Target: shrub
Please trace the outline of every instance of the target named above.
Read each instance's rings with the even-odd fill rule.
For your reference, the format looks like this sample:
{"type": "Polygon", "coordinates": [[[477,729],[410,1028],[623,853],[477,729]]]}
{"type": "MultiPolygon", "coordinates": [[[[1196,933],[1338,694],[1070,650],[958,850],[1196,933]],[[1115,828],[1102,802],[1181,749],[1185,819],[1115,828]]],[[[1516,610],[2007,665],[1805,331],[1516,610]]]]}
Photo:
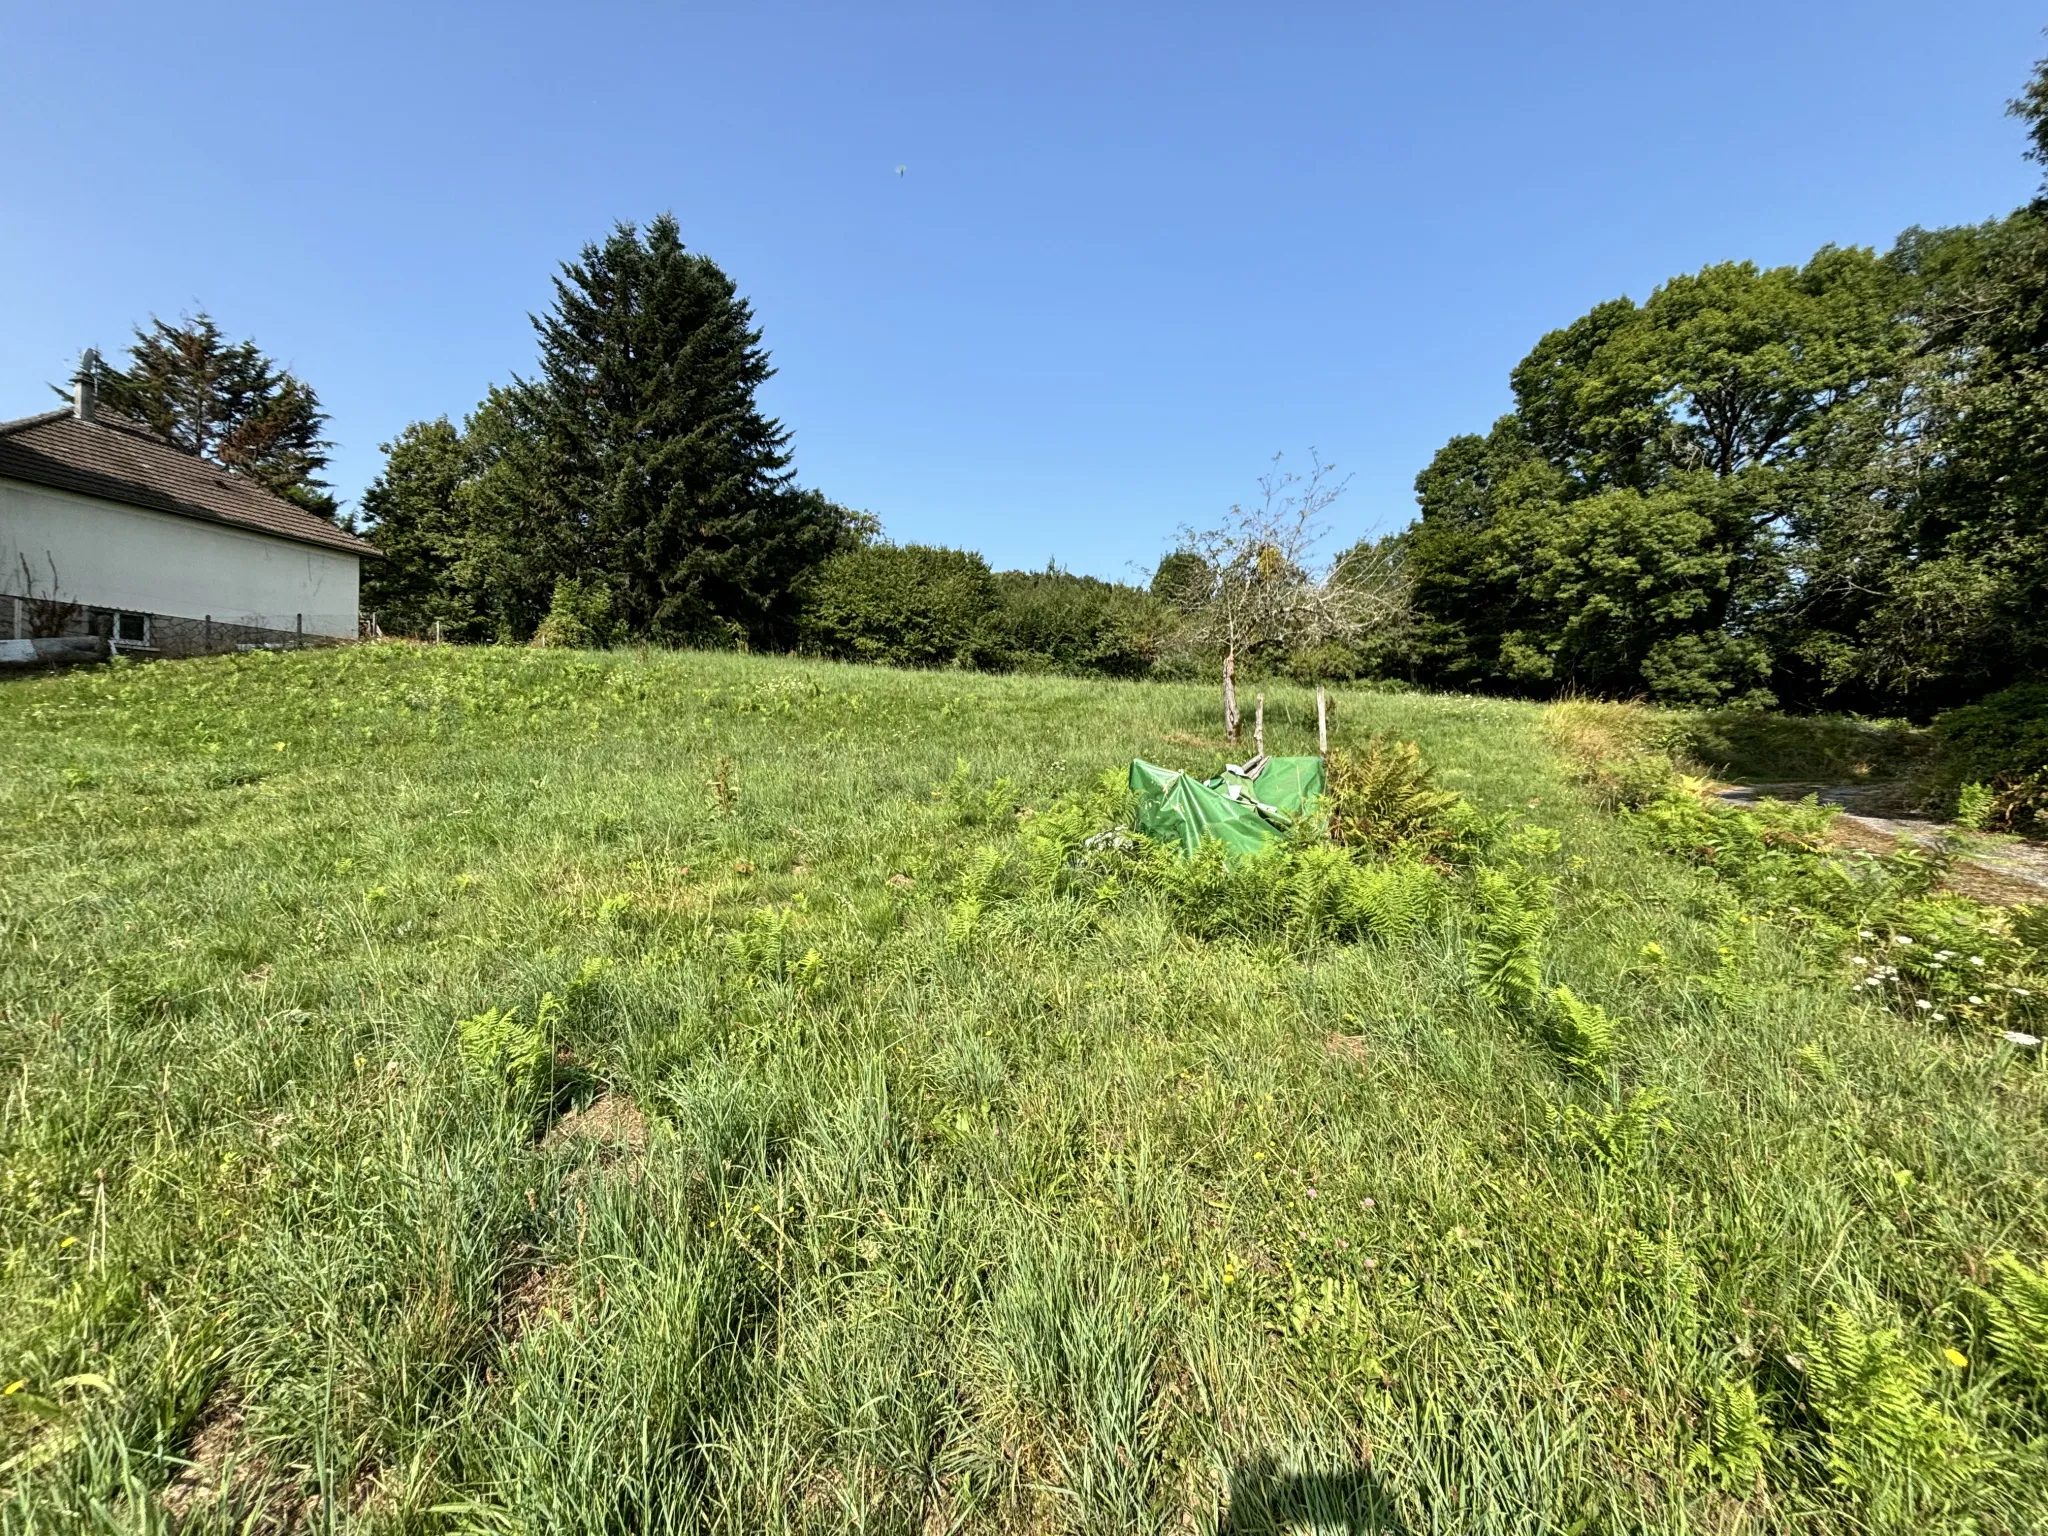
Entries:
{"type": "Polygon", "coordinates": [[[560,578],[555,584],[549,611],[535,631],[532,643],[538,647],[584,649],[602,647],[615,643],[619,635],[611,591],[596,579],[560,578]]]}
{"type": "Polygon", "coordinates": [[[1921,785],[1926,804],[1940,812],[1954,811],[1967,784],[1982,784],[1991,790],[1991,800],[1982,810],[1982,824],[1988,828],[2048,836],[2048,810],[2048,682],[2024,683],[1937,717],[1932,728],[1937,745],[1937,758],[1921,785]]]}
{"type": "Polygon", "coordinates": [[[801,627],[805,644],[815,651],[844,659],[899,666],[984,665],[991,655],[988,628],[998,600],[995,580],[981,556],[971,552],[930,546],[877,544],[841,553],[819,566],[807,594],[801,627]]]}
{"type": "Polygon", "coordinates": [[[1003,572],[994,577],[997,602],[988,622],[988,643],[994,665],[1025,672],[1059,672],[1119,677],[1145,676],[1157,656],[1166,615],[1163,605],[1140,589],[1048,568],[1045,572],[1003,572]]]}

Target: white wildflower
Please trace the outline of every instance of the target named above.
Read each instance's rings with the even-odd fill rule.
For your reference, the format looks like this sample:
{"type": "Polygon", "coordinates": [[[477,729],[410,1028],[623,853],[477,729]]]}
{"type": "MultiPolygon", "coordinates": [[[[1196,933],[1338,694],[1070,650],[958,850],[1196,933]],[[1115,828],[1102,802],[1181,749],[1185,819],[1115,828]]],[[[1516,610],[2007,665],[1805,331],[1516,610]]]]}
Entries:
{"type": "Polygon", "coordinates": [[[1933,1006],[1932,1003],[1924,999],[1915,1000],[1915,1007],[1921,1011],[1931,1010],[1933,1006]]]}

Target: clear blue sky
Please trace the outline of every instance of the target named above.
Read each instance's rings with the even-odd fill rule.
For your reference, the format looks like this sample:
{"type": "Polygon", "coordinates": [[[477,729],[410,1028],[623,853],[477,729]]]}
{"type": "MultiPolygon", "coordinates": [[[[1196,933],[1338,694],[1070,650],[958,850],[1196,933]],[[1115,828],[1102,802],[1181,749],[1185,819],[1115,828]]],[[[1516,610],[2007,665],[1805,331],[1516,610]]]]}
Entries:
{"type": "Polygon", "coordinates": [[[891,537],[978,547],[995,563],[1122,575],[1157,558],[1174,530],[1246,495],[1272,452],[1317,449],[1357,476],[1339,511],[1344,535],[1397,527],[1412,513],[1411,478],[1448,434],[1485,427],[1507,404],[1506,372],[1537,337],[1603,299],[1719,259],[1798,262],[1824,242],[1886,245],[1902,226],[1980,221],[2025,200],[2037,178],[2002,107],[2043,51],[2048,9],[1995,0],[1925,3],[1228,5],[187,5],[0,3],[0,417],[44,409],[83,345],[119,349],[134,322],[203,305],[313,382],[331,411],[336,489],[352,501],[379,467],[378,445],[413,418],[460,414],[534,356],[526,314],[547,304],[552,267],[617,221],[674,210],[689,244],[719,260],[753,302],[779,370],[767,403],[790,427],[803,480],[881,517],[891,537]]]}

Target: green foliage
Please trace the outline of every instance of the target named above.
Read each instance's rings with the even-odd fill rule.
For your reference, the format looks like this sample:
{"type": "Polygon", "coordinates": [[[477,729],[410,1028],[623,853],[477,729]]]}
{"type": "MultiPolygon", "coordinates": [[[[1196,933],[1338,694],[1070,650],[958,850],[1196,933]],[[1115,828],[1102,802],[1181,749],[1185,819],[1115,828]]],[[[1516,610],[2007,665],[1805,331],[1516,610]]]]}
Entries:
{"type": "MultiPolygon", "coordinates": [[[[1213,688],[865,669],[779,656],[385,644],[70,674],[0,689],[0,1452],[0,1524],[30,1530],[169,1523],[197,1480],[243,1465],[228,1499],[177,1516],[188,1530],[303,1525],[315,1497],[339,1525],[653,1531],[1388,1528],[1689,1530],[2032,1531],[2048,1511],[2036,1391],[2007,1360],[1968,1281],[2019,1310],[2020,1289],[1979,1255],[2048,1253],[2048,1215],[2029,1180],[2048,1157],[2048,1076],[1982,1032],[1916,1028],[1845,986],[1888,929],[1834,951],[1817,923],[1745,913],[1734,886],[1576,796],[1523,704],[1347,690],[1339,719],[1414,742],[1492,823],[1514,809],[1542,823],[1495,829],[1484,864],[1541,918],[1540,990],[1508,1029],[1467,967],[1491,877],[1458,865],[1301,839],[1249,865],[1170,859],[1123,832],[1128,755],[1210,766],[1186,737],[1213,712],[1213,688]],[[1933,1367],[1933,1395],[1982,1458],[1935,1503],[1895,1508],[1830,1476],[1824,1422],[1780,1357],[1844,1275],[1893,1300],[1902,1336],[1967,1347],[1982,1363],[1933,1367]],[[1560,983],[1617,1021],[1597,1086],[1545,1048],[1560,983]],[[729,814],[710,814],[723,759],[745,783],[729,814]]],[[[1305,736],[1312,697],[1269,684],[1268,732],[1283,751],[1305,736]]],[[[1929,977],[1954,923],[1899,899],[1929,977]]],[[[2047,938],[2034,915],[1999,917],[2015,955],[2047,938]]]]}
{"type": "Polygon", "coordinates": [[[1952,820],[1956,826],[1969,831],[1982,831],[1986,829],[1994,813],[1997,798],[1989,786],[1978,782],[1969,782],[1961,786],[1952,820]]]}
{"type": "Polygon", "coordinates": [[[1149,672],[1160,650],[1160,637],[1168,618],[1167,608],[1141,589],[1071,574],[1053,567],[1041,572],[1002,572],[995,575],[995,605],[986,618],[986,640],[994,664],[1006,670],[1138,678],[1149,672]]]}
{"type": "Polygon", "coordinates": [[[1822,1426],[1825,1463],[1831,1477],[1841,1486],[1867,1493],[1879,1507],[1913,1507],[1929,1497],[1937,1497],[1969,1477],[1977,1464],[1969,1431],[1930,1396],[1931,1371],[1904,1352],[1898,1330],[1872,1324],[1847,1307],[1831,1306],[1801,1344],[1809,1403],[1822,1426]]]}
{"type": "Polygon", "coordinates": [[[1472,871],[1471,900],[1472,939],[1469,964],[1473,982],[1484,999],[1513,1016],[1535,1018],[1542,985],[1544,940],[1553,916],[1548,890],[1540,881],[1518,881],[1504,871],[1482,865],[1472,871]]]}
{"type": "Polygon", "coordinates": [[[153,316],[149,328],[136,327],[126,367],[100,372],[100,395],[103,406],[133,418],[178,447],[246,475],[277,494],[322,517],[336,520],[339,507],[319,473],[327,467],[330,442],[320,436],[328,419],[313,388],[261,352],[253,340],[227,342],[213,318],[202,310],[174,325],[153,316]]]}
{"type": "Polygon", "coordinates": [[[728,935],[727,948],[731,964],[739,974],[751,980],[763,979],[796,984],[801,991],[815,986],[824,964],[819,949],[806,943],[800,925],[802,897],[788,906],[762,906],[749,913],[743,925],[728,935]]]}
{"type": "Polygon", "coordinates": [[[1551,990],[1551,1007],[1547,1022],[1547,1037],[1564,1064],[1575,1073],[1596,1079],[1604,1073],[1612,1061],[1618,1027],[1615,1021],[1597,1005],[1580,1000],[1568,986],[1559,986],[1551,990]]]}
{"type": "Polygon", "coordinates": [[[1220,843],[1209,841],[1190,857],[1140,865],[1136,877],[1163,892],[1183,929],[1202,938],[1286,936],[1300,943],[1349,942],[1372,937],[1399,939],[1412,937],[1424,924],[1444,910],[1444,880],[1428,866],[1404,857],[1367,865],[1342,848],[1319,844],[1296,848],[1277,844],[1255,855],[1229,861],[1220,843]]]}
{"type": "Polygon", "coordinates": [[[1923,783],[1924,792],[1940,809],[1959,808],[1965,791],[1974,785],[1980,793],[1970,806],[1976,821],[1986,829],[2048,837],[2048,752],[2048,682],[2021,684],[1970,705],[1941,714],[1931,727],[1938,753],[1923,783]]]}
{"type": "Polygon", "coordinates": [[[1726,709],[1671,716],[1660,722],[1667,749],[1677,751],[1723,778],[1742,783],[1798,781],[1835,784],[1866,780],[1886,781],[1906,778],[1928,749],[1925,734],[1898,721],[1872,721],[1841,716],[1794,716],[1763,709],[1726,709]]]}
{"type": "Polygon", "coordinates": [[[1612,1172],[1625,1173],[1636,1169],[1648,1152],[1657,1134],[1671,1130],[1670,1123],[1658,1113],[1670,1102],[1668,1092],[1659,1086],[1641,1086],[1602,1109],[1590,1111],[1571,1102],[1546,1112],[1551,1132],[1561,1149],[1580,1156],[1612,1172]]]}
{"type": "Polygon", "coordinates": [[[1746,1379],[1712,1382],[1707,1389],[1702,1440],[1693,1453],[1693,1464],[1726,1493],[1740,1497],[1754,1493],[1762,1480],[1764,1469],[1775,1448],[1775,1438],[1760,1405],[1753,1383],[1746,1379]]]}
{"type": "Polygon", "coordinates": [[[477,598],[456,575],[465,551],[467,521],[458,502],[470,472],[470,445],[462,431],[444,418],[411,424],[380,450],[386,455],[383,469],[363,494],[361,513],[383,558],[362,562],[360,604],[387,634],[425,636],[439,623],[448,638],[484,638],[477,598]]]}
{"type": "Polygon", "coordinates": [[[534,632],[533,644],[542,647],[573,649],[599,648],[615,642],[617,634],[611,591],[595,582],[566,576],[557,580],[548,612],[534,632]]]}
{"type": "Polygon", "coordinates": [[[944,783],[933,787],[930,799],[945,806],[954,822],[961,827],[983,827],[1001,824],[1014,818],[1018,805],[1015,785],[1008,777],[998,777],[985,787],[977,783],[971,766],[964,757],[956,758],[951,775],[944,783]]]}
{"type": "Polygon", "coordinates": [[[998,899],[1006,887],[1010,873],[1008,853],[1001,846],[985,845],[972,851],[960,876],[953,905],[947,915],[946,933],[949,943],[958,946],[966,943],[974,936],[989,905],[998,899]]]}
{"type": "MultiPolygon", "coordinates": [[[[1485,436],[1454,436],[1416,479],[1419,517],[1404,536],[1414,615],[1405,661],[1420,681],[1525,693],[1585,690],[1691,706],[1768,699],[1923,717],[1937,707],[2048,674],[2048,450],[2048,223],[2040,202],[1976,228],[1904,231],[1889,254],[1827,245],[1800,268],[1727,261],[1666,280],[1641,304],[1614,298],[1541,339],[1511,374],[1516,408],[1485,436]]],[[[2038,132],[2044,73],[2039,67],[2020,108],[2038,132]]]]}
{"type": "Polygon", "coordinates": [[[457,1046],[464,1065],[475,1074],[498,1079],[514,1093],[535,1093],[545,1086],[550,1076],[553,1053],[553,1029],[561,1008],[553,993],[544,995],[531,1022],[521,1022],[518,1010],[490,1009],[457,1021],[457,1046]]]}
{"type": "Polygon", "coordinates": [[[1416,743],[1375,735],[1361,748],[1333,748],[1326,758],[1324,807],[1330,817],[1330,835],[1343,845],[1382,855],[1400,851],[1439,857],[1452,853],[1471,826],[1470,808],[1459,793],[1439,788],[1416,743]]]}
{"type": "Polygon", "coordinates": [[[403,624],[431,623],[437,601],[465,621],[465,638],[532,636],[564,579],[612,594],[613,622],[630,638],[699,643],[787,643],[795,634],[800,582],[813,567],[859,534],[863,519],[792,483],[786,429],[760,411],[755,393],[772,373],[748,304],[714,262],[684,249],[675,219],[663,214],[642,230],[625,223],[559,270],[551,309],[535,321],[540,350],[538,377],[491,391],[452,446],[435,425],[409,427],[365,500],[375,540],[388,519],[394,552],[371,590],[403,624]]]}
{"type": "Polygon", "coordinates": [[[1984,1310],[1986,1331],[2000,1362],[2036,1399],[2048,1399],[2048,1265],[2037,1269],[2009,1252],[1993,1254],[1988,1261],[1992,1276],[1992,1290],[1975,1292],[1984,1310]]]}
{"type": "Polygon", "coordinates": [[[845,552],[825,562],[813,576],[807,594],[803,620],[805,643],[822,654],[898,666],[977,666],[990,656],[987,629],[998,598],[995,580],[979,554],[930,546],[874,544],[845,552]]]}

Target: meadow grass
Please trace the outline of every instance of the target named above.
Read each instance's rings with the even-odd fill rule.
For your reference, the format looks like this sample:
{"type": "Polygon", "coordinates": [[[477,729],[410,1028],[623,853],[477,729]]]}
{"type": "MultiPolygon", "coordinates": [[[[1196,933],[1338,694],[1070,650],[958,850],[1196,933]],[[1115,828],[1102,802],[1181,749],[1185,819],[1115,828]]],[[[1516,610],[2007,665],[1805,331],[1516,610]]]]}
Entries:
{"type": "MultiPolygon", "coordinates": [[[[1313,922],[1301,879],[1264,895],[1134,853],[1076,851],[1132,755],[1210,772],[1223,760],[1209,688],[901,672],[723,655],[371,647],[78,672],[0,689],[0,1529],[635,1531],[2031,1531],[2048,1521],[2038,1340],[2012,1310],[2048,1242],[2048,1092],[2029,1057],[1984,1036],[1936,1030],[1852,991],[1837,961],[1591,803],[1545,743],[1533,705],[1361,692],[1339,698],[1338,740],[1398,734],[1490,821],[1466,866],[1413,866],[1421,907],[1396,921],[1369,891],[1349,924],[1313,922]],[[1540,1028],[1523,1002],[1569,987],[1540,1028]]],[[[1269,688],[1273,748],[1309,749],[1312,701],[1269,688]]]]}

